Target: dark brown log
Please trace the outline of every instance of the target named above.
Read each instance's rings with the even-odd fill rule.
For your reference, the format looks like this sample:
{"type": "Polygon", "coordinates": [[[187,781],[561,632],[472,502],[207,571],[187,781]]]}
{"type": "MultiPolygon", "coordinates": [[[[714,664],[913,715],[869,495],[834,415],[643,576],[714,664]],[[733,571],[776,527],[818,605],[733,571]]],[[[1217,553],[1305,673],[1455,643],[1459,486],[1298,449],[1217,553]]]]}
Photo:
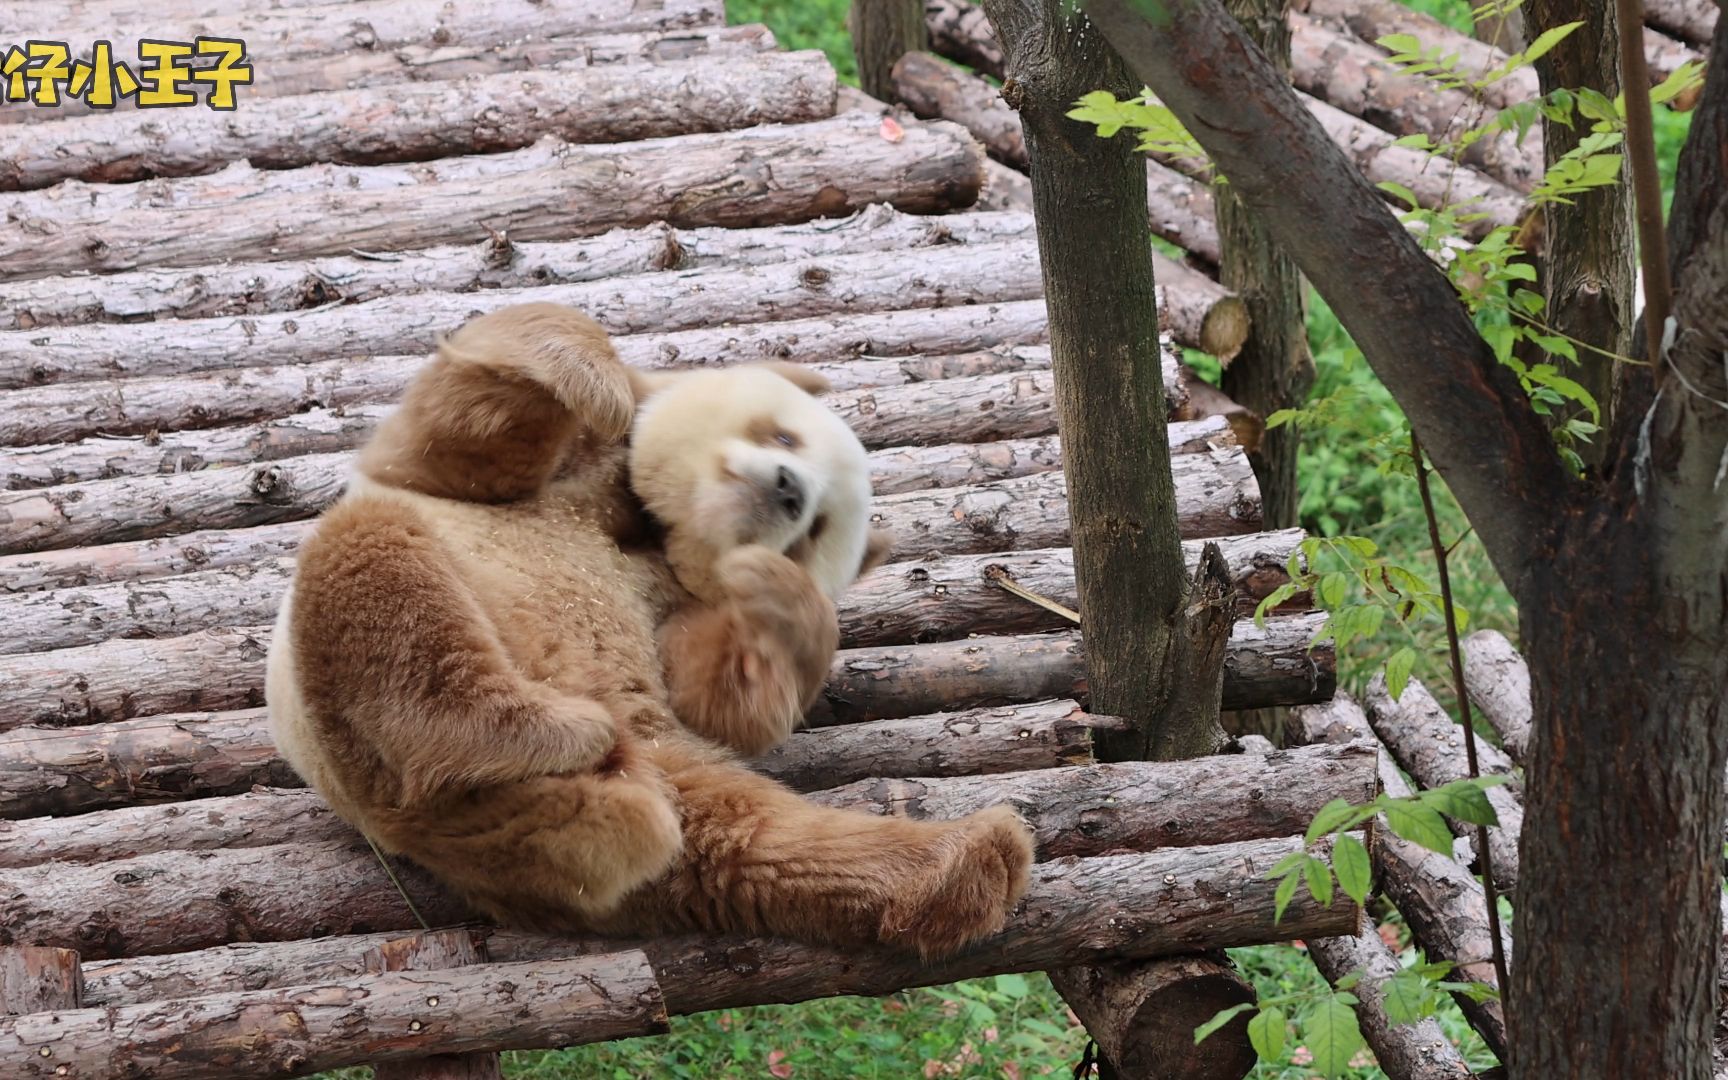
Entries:
{"type": "Polygon", "coordinates": [[[1003,75],[1005,64],[1002,51],[983,9],[967,0],[925,0],[926,22],[933,51],[983,73],[999,78],[1003,75]]]}
{"type": "MultiPolygon", "coordinates": [[[[1374,830],[1370,850],[1380,888],[1404,917],[1416,941],[1423,947],[1429,960],[1454,962],[1453,980],[1496,985],[1486,904],[1480,885],[1464,867],[1452,859],[1399,838],[1383,826],[1374,830]]],[[[1293,709],[1290,716],[1291,735],[1301,742],[1369,741],[1378,749],[1381,786],[1385,794],[1402,799],[1413,792],[1379,743],[1360,707],[1345,694],[1326,704],[1293,709]]],[[[1504,1060],[1509,1038],[1505,1010],[1499,998],[1479,1002],[1454,994],[1462,1012],[1494,1054],[1504,1060]]],[[[1504,951],[1510,959],[1513,951],[1508,940],[1504,951]]]]}
{"type": "MultiPolygon", "coordinates": [[[[1412,678],[1396,703],[1389,697],[1383,677],[1378,675],[1369,683],[1364,702],[1370,724],[1401,766],[1421,787],[1432,788],[1469,777],[1463,734],[1451,715],[1436,701],[1420,681],[1412,678]]],[[[1516,889],[1519,878],[1517,845],[1524,815],[1512,762],[1502,751],[1480,740],[1476,751],[1482,774],[1512,777],[1512,783],[1487,789],[1486,796],[1499,817],[1499,824],[1489,830],[1489,853],[1495,882],[1509,893],[1516,889]]],[[[1448,818],[1455,832],[1476,846],[1476,827],[1448,818]]]]}
{"type": "Polygon", "coordinates": [[[434,1053],[467,1053],[568,1046],[665,1032],[669,1027],[660,989],[646,955],[633,950],[559,960],[483,965],[452,970],[370,975],[351,981],[309,984],[277,990],[216,993],[173,1002],[36,1014],[0,1022],[0,1059],[20,1062],[19,1077],[75,1076],[105,1078],[145,1075],[162,1080],[202,1080],[207,1077],[260,1078],[300,1075],[357,1064],[401,1062],[434,1053]]]}
{"type": "MultiPolygon", "coordinates": [[[[749,226],[839,216],[879,201],[916,213],[969,207],[982,184],[982,152],[962,128],[938,123],[908,124],[898,142],[883,140],[876,123],[855,114],[813,124],[761,128],[630,144],[572,147],[555,143],[416,169],[464,176],[391,187],[367,187],[366,171],[393,166],[324,167],[316,176],[344,175],[359,187],[260,195],[293,179],[243,185],[245,201],[176,205],[175,185],[233,184],[232,175],[156,182],[170,205],[101,211],[55,220],[29,208],[52,200],[13,205],[0,231],[0,254],[9,278],[35,277],[83,269],[109,271],[148,266],[202,265],[216,249],[234,258],[300,257],[385,247],[423,247],[480,240],[486,227],[522,239],[560,239],[663,219],[677,225],[749,226]],[[270,230],[258,230],[258,220],[272,221],[270,230]]],[[[266,175],[290,177],[301,169],[266,175]]]]}
{"type": "Polygon", "coordinates": [[[0,948],[0,1017],[80,1008],[82,1004],[83,987],[79,953],[69,949],[14,945],[0,948]]]}
{"type": "Polygon", "coordinates": [[[1532,711],[1530,675],[1526,663],[1509,641],[1496,630],[1482,630],[1470,635],[1463,643],[1466,685],[1471,700],[1500,738],[1501,744],[1513,763],[1522,765],[1528,758],[1532,711]]]}
{"type": "Polygon", "coordinates": [[[1031,213],[974,213],[929,217],[904,214],[878,203],[844,220],[750,229],[674,228],[660,221],[637,229],[619,229],[581,240],[539,243],[504,240],[384,254],[330,256],[308,260],[275,260],[125,272],[98,277],[75,275],[0,284],[0,329],[24,329],[83,322],[132,322],[163,318],[202,318],[299,310],[340,300],[353,303],[401,293],[429,291],[454,292],[580,282],[658,271],[765,265],[797,259],[958,244],[987,244],[1033,237],[1031,213]]]}
{"type": "Polygon", "coordinates": [[[573,144],[621,142],[741,128],[764,123],[805,123],[834,115],[836,77],[824,54],[813,51],[724,55],[673,65],[611,65],[563,71],[514,72],[451,82],[338,91],[249,102],[216,125],[194,110],[170,111],[141,126],[132,112],[69,118],[61,124],[18,127],[10,134],[8,159],[0,165],[0,190],[34,189],[72,178],[99,183],[207,173],[235,160],[263,168],[286,169],[321,162],[372,164],[519,149],[549,134],[573,144]]]}
{"type": "Polygon", "coordinates": [[[1402,964],[1383,941],[1372,920],[1365,915],[1355,935],[1308,939],[1304,944],[1317,969],[1333,985],[1354,972],[1359,976],[1349,992],[1356,997],[1355,1011],[1364,1038],[1383,1072],[1400,1080],[1464,1080],[1472,1075],[1466,1062],[1433,1017],[1410,1023],[1392,1024],[1384,1005],[1387,982],[1402,969],[1402,964]]]}
{"type": "Polygon", "coordinates": [[[1254,1068],[1258,1057],[1246,1037],[1247,1014],[1239,1015],[1204,1041],[1175,1037],[1177,1033],[1191,1033],[1220,1011],[1256,1000],[1252,988],[1215,954],[1180,956],[1154,963],[1120,961],[1054,971],[1051,975],[1118,1077],[1244,1077],[1254,1068]]]}
{"type": "Polygon", "coordinates": [[[883,100],[893,100],[894,82],[891,73],[897,61],[906,54],[927,48],[928,35],[924,23],[924,0],[852,0],[846,25],[852,38],[860,88],[864,93],[883,100]]]}
{"type": "MultiPolygon", "coordinates": [[[[91,861],[158,850],[264,845],[296,840],[297,814],[315,826],[323,812],[321,803],[287,805],[270,795],[244,795],[255,786],[294,790],[304,783],[279,757],[272,743],[263,709],[147,718],[76,729],[23,728],[0,734],[0,817],[29,819],[41,815],[78,815],[0,823],[0,866],[24,866],[50,860],[91,861]],[[196,806],[156,806],[197,800],[196,806]],[[208,816],[222,807],[223,821],[208,816]]],[[[804,791],[836,786],[867,778],[966,775],[1090,763],[1092,730],[1112,721],[1079,713],[1072,701],[1056,701],[824,728],[799,733],[757,763],[760,770],[804,791]]]]}
{"type": "MultiPolygon", "coordinates": [[[[163,538],[0,557],[0,594],[138,580],[248,564],[294,553],[309,525],[300,521],[242,529],[199,531],[163,538]]],[[[964,447],[894,448],[874,452],[872,460],[883,476],[876,482],[903,490],[976,484],[992,478],[1051,471],[1060,467],[1060,441],[1050,437],[964,447]]],[[[1225,420],[1215,417],[1169,424],[1172,454],[1229,451],[1233,437],[1225,420]]],[[[945,378],[951,368],[964,372],[971,364],[966,358],[932,358],[899,361],[901,368],[945,378]]],[[[122,474],[149,474],[160,470],[128,458],[122,472],[118,459],[110,458],[110,466],[122,474]]],[[[1030,365],[1040,361],[1035,352],[1027,358],[1030,365]]]]}
{"type": "MultiPolygon", "coordinates": [[[[208,630],[160,641],[117,639],[98,645],[11,658],[0,672],[0,732],[27,726],[74,726],[177,712],[262,707],[263,672],[270,627],[254,626],[208,630]]],[[[1084,688],[1076,634],[1050,636],[980,638],[952,643],[844,650],[836,659],[825,698],[812,709],[812,724],[911,716],[957,708],[1076,696],[1084,688]]],[[[1268,619],[1264,631],[1245,619],[1234,628],[1226,664],[1223,708],[1236,710],[1327,699],[1335,682],[1334,655],[1328,645],[1307,648],[1323,617],[1316,614],[1268,619]]]]}
{"type": "MultiPolygon", "coordinates": [[[[1293,847],[1289,841],[1273,841],[1046,863],[1034,868],[1028,894],[1002,934],[947,960],[928,965],[911,956],[874,949],[819,949],[776,940],[698,937],[666,938],[642,943],[662,981],[670,1012],[685,1014],[753,1004],[786,1003],[842,994],[873,995],[1008,971],[1038,970],[1064,961],[1159,955],[1203,945],[1222,947],[1292,935],[1313,936],[1342,932],[1356,913],[1347,903],[1323,909],[1306,897],[1296,899],[1276,928],[1271,922],[1272,889],[1263,872],[1293,847]]],[[[87,964],[88,1001],[102,1005],[161,1000],[213,985],[288,986],[342,976],[358,969],[365,951],[390,934],[265,944],[87,964]]],[[[490,954],[500,961],[541,961],[619,946],[615,943],[490,932],[490,954]]]]}
{"type": "MultiPolygon", "coordinates": [[[[482,948],[467,931],[458,929],[423,933],[384,942],[367,952],[364,960],[369,974],[404,971],[440,970],[484,963],[486,958],[482,948]]],[[[496,1053],[479,1052],[467,1054],[438,1054],[419,1059],[381,1063],[374,1067],[374,1080],[502,1080],[501,1060],[496,1053]]]]}
{"type": "MultiPolygon", "coordinates": [[[[11,553],[107,543],[209,529],[261,525],[312,517],[333,503],[344,489],[353,461],[349,452],[310,455],[239,468],[98,481],[0,494],[0,551],[11,553]]],[[[1066,501],[1061,473],[1045,473],[963,487],[882,495],[873,509],[884,526],[899,529],[899,550],[904,553],[937,551],[976,552],[1015,547],[1067,545],[1066,501]],[[1017,495],[1032,500],[1018,507],[1009,505],[1017,495]],[[949,516],[939,521],[924,516],[939,512],[949,516]]],[[[1251,470],[1238,450],[1230,453],[1180,455],[1175,466],[1184,533],[1192,537],[1255,531],[1261,516],[1251,470]]],[[[958,467],[969,468],[974,455],[968,447],[951,452],[958,467]]]]}

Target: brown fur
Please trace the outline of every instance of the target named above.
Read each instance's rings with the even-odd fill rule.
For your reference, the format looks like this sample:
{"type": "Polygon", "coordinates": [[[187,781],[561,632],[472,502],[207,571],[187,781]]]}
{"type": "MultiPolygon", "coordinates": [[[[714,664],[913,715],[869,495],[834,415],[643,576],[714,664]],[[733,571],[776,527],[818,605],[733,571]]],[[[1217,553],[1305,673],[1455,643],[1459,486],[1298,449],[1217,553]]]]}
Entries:
{"type": "MultiPolygon", "coordinates": [[[[567,309],[532,304],[477,319],[449,340],[362,456],[361,477],[306,543],[270,658],[271,720],[284,755],[339,813],[388,849],[425,865],[491,918],[533,927],[635,933],[683,929],[781,934],[821,943],[889,943],[935,956],[997,930],[1025,885],[1032,848],[1024,824],[1006,807],[943,823],[888,819],[818,807],[738,763],[734,751],[753,753],[782,740],[823,684],[838,638],[833,602],[794,558],[748,542],[690,569],[716,589],[699,600],[659,547],[627,548],[620,536],[653,536],[627,473],[630,410],[669,383],[627,370],[593,322],[567,309]]],[[[657,502],[657,525],[669,540],[718,530],[692,507],[657,502]]],[[[886,536],[871,536],[864,566],[886,557],[886,536]]]]}

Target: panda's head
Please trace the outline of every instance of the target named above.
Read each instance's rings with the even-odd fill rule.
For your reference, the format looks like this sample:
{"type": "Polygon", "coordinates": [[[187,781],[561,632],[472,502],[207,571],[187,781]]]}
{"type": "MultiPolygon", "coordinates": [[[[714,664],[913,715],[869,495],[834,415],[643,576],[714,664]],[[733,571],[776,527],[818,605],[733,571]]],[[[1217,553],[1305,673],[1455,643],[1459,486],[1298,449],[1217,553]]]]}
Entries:
{"type": "MultiPolygon", "coordinates": [[[[804,566],[832,599],[885,553],[886,537],[869,529],[870,485],[868,459],[854,431],[812,395],[827,387],[821,378],[786,364],[701,370],[668,377],[640,409],[631,436],[630,469],[632,488],[667,531],[670,552],[704,552],[710,560],[740,546],[758,544],[786,554],[804,566]]],[[[679,567],[680,576],[700,576],[705,567],[679,567]]]]}

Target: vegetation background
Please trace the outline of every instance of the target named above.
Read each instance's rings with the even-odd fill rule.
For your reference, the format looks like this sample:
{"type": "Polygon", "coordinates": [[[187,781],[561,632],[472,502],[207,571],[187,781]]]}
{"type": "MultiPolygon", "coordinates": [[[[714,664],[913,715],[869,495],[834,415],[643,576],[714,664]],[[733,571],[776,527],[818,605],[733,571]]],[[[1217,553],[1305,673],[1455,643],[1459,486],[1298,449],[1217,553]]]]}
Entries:
{"type": "MultiPolygon", "coordinates": [[[[559,1051],[507,1054],[504,1073],[513,1080],[714,1080],[749,1077],[807,1080],[906,1080],[944,1077],[1001,1080],[1071,1075],[1088,1039],[1044,976],[1035,972],[910,991],[883,998],[843,998],[790,1006],[741,1009],[673,1019],[670,1035],[559,1051]]],[[[1404,444],[1399,408],[1366,365],[1323,300],[1309,295],[1308,334],[1318,373],[1309,401],[1335,401],[1337,421],[1304,434],[1300,473],[1302,526],[1317,535],[1357,535],[1372,538],[1392,561],[1433,580],[1433,562],[1418,494],[1408,472],[1381,469],[1404,444]]],[[[845,19],[851,0],[728,0],[729,22],[767,24],[785,49],[822,49],[847,84],[858,81],[845,19]]],[[[1449,562],[1457,601],[1470,612],[1470,628],[1497,628],[1516,641],[1517,612],[1479,545],[1467,536],[1449,562]]],[[[1324,984],[1300,947],[1264,946],[1230,951],[1264,998],[1324,984]]],[[[1358,692],[1402,639],[1358,643],[1339,660],[1341,686],[1358,692]]],[[[1666,196],[1671,194],[1673,166],[1685,138],[1690,114],[1657,109],[1656,134],[1666,196]]],[[[1290,1039],[1280,1061],[1260,1063],[1253,1080],[1295,1080],[1315,1076],[1308,1048],[1290,1039]]],[[[1474,1068],[1494,1062],[1448,998],[1439,1015],[1440,1024],[1474,1068]]],[[[1468,0],[1402,0],[1408,5],[1469,33],[1471,18],[1468,0]]],[[[1380,932],[1409,963],[1408,934],[1393,910],[1380,932]]],[[[1463,535],[1467,523],[1449,496],[1442,497],[1443,535],[1463,535]]],[[[1345,1075],[1351,1080],[1384,1080],[1365,1050],[1345,1075]]],[[[1436,657],[1444,647],[1437,620],[1430,620],[1432,640],[1417,642],[1424,656],[1436,657]]],[[[1186,359],[1203,374],[1216,379],[1217,362],[1192,351],[1186,359]]],[[[1429,678],[1429,689],[1450,708],[1453,700],[1447,679],[1429,678]]],[[[358,1080],[371,1074],[369,1068],[328,1074],[327,1080],[358,1080]]]]}

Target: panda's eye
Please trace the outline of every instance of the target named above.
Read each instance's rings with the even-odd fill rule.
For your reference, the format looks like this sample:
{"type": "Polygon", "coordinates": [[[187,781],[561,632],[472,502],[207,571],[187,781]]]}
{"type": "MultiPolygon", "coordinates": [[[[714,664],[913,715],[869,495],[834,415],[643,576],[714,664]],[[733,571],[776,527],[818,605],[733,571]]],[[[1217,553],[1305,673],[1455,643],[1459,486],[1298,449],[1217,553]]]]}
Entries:
{"type": "Polygon", "coordinates": [[[796,438],[788,432],[782,431],[777,431],[774,437],[775,441],[782,446],[789,448],[794,447],[797,443],[796,438]]]}

